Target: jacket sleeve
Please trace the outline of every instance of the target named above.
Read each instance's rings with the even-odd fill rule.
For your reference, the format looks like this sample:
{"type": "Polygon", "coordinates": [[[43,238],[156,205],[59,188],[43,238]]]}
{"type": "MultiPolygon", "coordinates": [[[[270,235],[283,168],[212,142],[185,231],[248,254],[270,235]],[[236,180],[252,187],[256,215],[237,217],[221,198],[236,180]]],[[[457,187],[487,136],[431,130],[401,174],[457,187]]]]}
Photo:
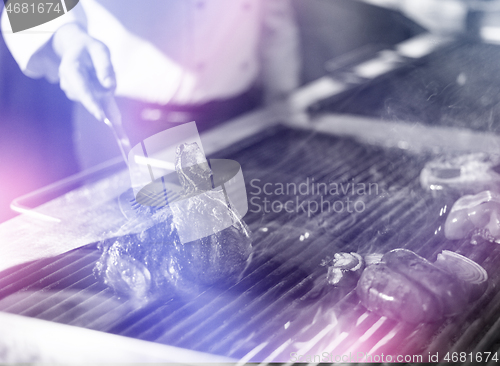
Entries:
{"type": "Polygon", "coordinates": [[[299,78],[301,62],[300,58],[298,29],[295,23],[293,11],[290,0],[263,0],[263,24],[261,46],[261,61],[262,79],[266,92],[266,99],[271,100],[285,96],[290,93],[299,86],[299,78]]]}
{"type": "Polygon", "coordinates": [[[86,28],[86,18],[80,3],[69,12],[53,20],[35,27],[19,32],[13,33],[11,25],[5,7],[3,10],[1,20],[1,27],[3,36],[7,46],[20,68],[26,75],[34,78],[45,77],[52,82],[58,81],[58,72],[59,60],[52,49],[51,42],[53,34],[63,25],[73,22],[78,22],[82,27],[86,28]]]}

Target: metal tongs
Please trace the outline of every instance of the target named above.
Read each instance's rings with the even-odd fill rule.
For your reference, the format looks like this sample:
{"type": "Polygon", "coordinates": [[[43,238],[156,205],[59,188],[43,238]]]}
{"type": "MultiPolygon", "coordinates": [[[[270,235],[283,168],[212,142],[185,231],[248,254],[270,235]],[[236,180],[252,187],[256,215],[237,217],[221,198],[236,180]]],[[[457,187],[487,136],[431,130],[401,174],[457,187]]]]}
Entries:
{"type": "MultiPolygon", "coordinates": [[[[129,139],[123,128],[122,119],[119,109],[113,96],[107,96],[102,100],[101,105],[102,115],[104,116],[103,121],[107,126],[109,126],[118,144],[124,161],[129,169],[131,168],[128,159],[129,152],[131,151],[131,144],[129,139]]],[[[136,201],[132,189],[129,189],[120,195],[118,199],[118,204],[123,215],[129,219],[136,216],[136,212],[140,206],[136,201]]]]}
{"type": "MultiPolygon", "coordinates": [[[[134,164],[129,164],[129,153],[132,147],[129,139],[123,128],[121,114],[113,96],[106,96],[101,102],[101,109],[104,115],[103,122],[110,127],[121,151],[122,156],[130,171],[132,169],[136,169],[134,164]]],[[[166,196],[170,200],[178,198],[179,194],[171,189],[165,189],[161,196],[156,195],[152,195],[148,201],[141,203],[137,202],[132,188],[119,195],[118,202],[121,211],[126,218],[129,219],[136,217],[139,213],[138,211],[143,204],[147,207],[151,206],[154,208],[155,204],[160,201],[163,202],[166,196]]],[[[155,211],[147,210],[148,215],[155,211]]],[[[149,169],[151,173],[151,168],[148,163],[149,169]]]]}
{"type": "Polygon", "coordinates": [[[110,96],[103,99],[102,105],[102,109],[104,117],[103,122],[110,127],[117,142],[124,160],[128,167],[128,155],[131,149],[130,141],[123,128],[121,114],[115,100],[114,96],[110,96]]]}

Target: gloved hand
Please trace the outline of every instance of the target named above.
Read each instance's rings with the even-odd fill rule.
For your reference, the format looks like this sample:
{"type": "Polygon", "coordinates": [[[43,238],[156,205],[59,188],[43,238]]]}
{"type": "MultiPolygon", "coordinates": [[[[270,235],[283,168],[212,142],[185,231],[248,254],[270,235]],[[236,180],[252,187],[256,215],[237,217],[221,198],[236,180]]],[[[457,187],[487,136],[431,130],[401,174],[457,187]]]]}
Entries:
{"type": "Polygon", "coordinates": [[[61,88],[70,100],[81,102],[88,111],[98,120],[104,120],[103,103],[113,94],[116,87],[116,80],[108,48],[101,42],[91,37],[77,24],[71,23],[63,26],[57,30],[53,37],[52,45],[55,52],[61,59],[59,70],[59,80],[61,88]]]}

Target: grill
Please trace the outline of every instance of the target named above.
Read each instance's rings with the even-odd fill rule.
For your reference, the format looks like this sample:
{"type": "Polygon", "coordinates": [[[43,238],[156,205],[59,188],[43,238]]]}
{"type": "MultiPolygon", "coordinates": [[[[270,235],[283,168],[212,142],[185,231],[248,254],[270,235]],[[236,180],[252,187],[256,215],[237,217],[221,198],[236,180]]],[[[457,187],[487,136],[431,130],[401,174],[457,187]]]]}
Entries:
{"type": "Polygon", "coordinates": [[[447,241],[442,232],[443,214],[456,198],[449,196],[432,197],[420,188],[418,181],[421,168],[431,155],[413,155],[398,149],[387,149],[365,145],[350,139],[276,125],[217,153],[212,157],[234,159],[242,165],[251,209],[244,219],[253,232],[254,255],[241,280],[229,289],[211,288],[192,300],[178,299],[158,300],[140,308],[127,299],[117,297],[93,275],[93,267],[100,254],[95,243],[61,255],[20,265],[0,273],[0,310],[22,315],[239,359],[245,362],[289,362],[293,353],[311,357],[310,362],[335,361],[335,355],[351,355],[350,361],[359,361],[360,352],[372,355],[421,355],[425,363],[430,355],[438,353],[442,357],[448,352],[494,351],[499,348],[500,295],[495,292],[500,280],[499,245],[487,243],[474,246],[465,241],[447,241]],[[355,251],[361,254],[382,253],[402,246],[433,261],[442,249],[453,250],[474,260],[486,269],[490,278],[487,293],[462,314],[439,324],[410,325],[393,321],[368,312],[360,303],[352,288],[332,288],[325,285],[323,260],[339,251],[355,251]],[[337,192],[325,192],[318,183],[339,187],[337,192]],[[287,212],[282,205],[291,200],[287,212]],[[315,203],[324,208],[314,212],[315,203]],[[286,189],[279,191],[280,182],[286,189]],[[264,198],[270,202],[264,207],[264,198]]]}

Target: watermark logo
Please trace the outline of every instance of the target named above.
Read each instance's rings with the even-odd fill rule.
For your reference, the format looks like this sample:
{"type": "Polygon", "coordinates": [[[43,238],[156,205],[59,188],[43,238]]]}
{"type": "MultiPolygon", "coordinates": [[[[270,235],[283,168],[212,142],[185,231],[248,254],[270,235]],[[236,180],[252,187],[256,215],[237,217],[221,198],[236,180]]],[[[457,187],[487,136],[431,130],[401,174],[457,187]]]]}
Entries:
{"type": "Polygon", "coordinates": [[[169,206],[172,212],[173,220],[181,243],[185,244],[217,233],[231,226],[242,218],[248,212],[248,201],[241,166],[237,161],[226,159],[206,159],[195,121],[174,127],[151,136],[132,148],[128,155],[129,171],[136,201],[143,206],[160,207],[169,206]]]}
{"type": "Polygon", "coordinates": [[[315,182],[313,178],[307,178],[302,182],[298,183],[294,182],[286,183],[264,183],[259,179],[255,179],[251,180],[250,185],[253,189],[249,192],[252,197],[250,199],[250,212],[255,213],[301,213],[305,214],[309,217],[317,213],[341,213],[345,212],[352,213],[357,213],[364,212],[366,208],[365,200],[365,196],[378,195],[379,188],[377,183],[339,183],[333,182],[329,183],[315,182]]]}
{"type": "Polygon", "coordinates": [[[5,8],[13,33],[23,31],[51,21],[65,14],[73,9],[78,4],[79,0],[4,0],[5,8]]]}
{"type": "MultiPolygon", "coordinates": [[[[290,352],[290,362],[324,363],[344,363],[367,362],[371,363],[374,362],[379,363],[383,362],[388,363],[394,362],[401,363],[403,362],[408,363],[422,363],[425,358],[421,355],[385,355],[384,353],[378,354],[372,354],[365,352],[351,352],[343,354],[335,354],[332,352],[323,352],[320,354],[299,354],[299,352],[290,352]]],[[[428,358],[428,362],[438,362],[439,358],[438,353],[432,355],[429,351],[428,358]]]]}

